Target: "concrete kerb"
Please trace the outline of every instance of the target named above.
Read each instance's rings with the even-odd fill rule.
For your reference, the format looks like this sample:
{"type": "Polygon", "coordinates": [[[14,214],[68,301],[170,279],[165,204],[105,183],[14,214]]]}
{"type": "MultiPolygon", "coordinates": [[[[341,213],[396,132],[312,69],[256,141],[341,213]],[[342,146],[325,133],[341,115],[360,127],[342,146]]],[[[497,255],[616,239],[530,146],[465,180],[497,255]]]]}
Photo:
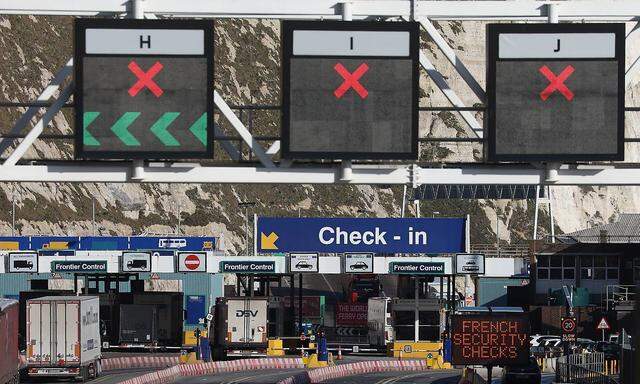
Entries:
{"type": "Polygon", "coordinates": [[[320,383],[326,380],[358,375],[368,373],[372,373],[392,371],[421,371],[430,369],[426,361],[422,360],[406,360],[402,361],[392,360],[381,360],[377,361],[369,361],[339,365],[328,367],[315,369],[311,371],[301,373],[284,379],[278,382],[278,384],[307,384],[320,383]]]}
{"type": "Polygon", "coordinates": [[[252,359],[217,362],[194,364],[175,365],[169,368],[149,373],[121,382],[121,384],[164,384],[171,383],[179,377],[186,376],[193,376],[210,375],[216,373],[246,371],[266,369],[300,369],[304,368],[304,364],[300,358],[269,358],[265,359],[252,359]]]}
{"type": "Polygon", "coordinates": [[[134,368],[164,368],[173,366],[179,364],[179,358],[176,356],[135,356],[133,357],[119,357],[102,359],[101,364],[102,371],[106,371],[123,369],[134,368]]]}

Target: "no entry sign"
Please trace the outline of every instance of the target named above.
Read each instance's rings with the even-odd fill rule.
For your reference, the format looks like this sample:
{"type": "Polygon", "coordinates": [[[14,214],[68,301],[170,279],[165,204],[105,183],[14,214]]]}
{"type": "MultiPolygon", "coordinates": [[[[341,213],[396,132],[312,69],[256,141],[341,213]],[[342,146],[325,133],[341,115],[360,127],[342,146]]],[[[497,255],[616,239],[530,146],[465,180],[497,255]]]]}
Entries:
{"type": "Polygon", "coordinates": [[[75,73],[76,89],[74,97],[75,104],[76,158],[132,159],[199,158],[212,158],[213,74],[212,22],[188,20],[130,20],[78,19],[75,25],[75,73]]]}
{"type": "Polygon", "coordinates": [[[206,272],[206,252],[178,252],[178,272],[206,272]]]}
{"type": "Polygon", "coordinates": [[[399,22],[388,23],[370,22],[284,21],[283,26],[283,101],[282,156],[286,158],[393,159],[416,159],[418,148],[418,61],[419,29],[417,23],[399,22]]]}
{"type": "Polygon", "coordinates": [[[624,160],[624,98],[625,24],[590,24],[497,24],[488,26],[488,55],[487,76],[489,109],[488,113],[489,159],[493,161],[571,161],[624,160]]]}

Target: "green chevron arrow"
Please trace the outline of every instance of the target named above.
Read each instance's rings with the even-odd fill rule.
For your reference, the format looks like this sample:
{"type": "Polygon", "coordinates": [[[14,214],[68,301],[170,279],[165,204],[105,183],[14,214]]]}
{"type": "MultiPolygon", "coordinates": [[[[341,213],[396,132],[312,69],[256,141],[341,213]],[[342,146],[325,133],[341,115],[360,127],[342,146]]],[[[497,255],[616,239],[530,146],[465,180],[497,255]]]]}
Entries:
{"type": "Polygon", "coordinates": [[[111,131],[116,134],[121,141],[127,146],[139,146],[142,144],[128,131],[128,127],[140,116],[140,112],[126,112],[121,116],[111,128],[111,131]]]}
{"type": "Polygon", "coordinates": [[[87,127],[100,115],[100,112],[85,112],[83,115],[83,144],[87,146],[100,146],[100,142],[89,132],[87,127]]]}
{"type": "Polygon", "coordinates": [[[198,138],[201,143],[206,146],[207,138],[207,113],[205,113],[199,118],[197,119],[189,129],[192,134],[198,138]]]}
{"type": "Polygon", "coordinates": [[[167,112],[162,115],[150,128],[151,132],[155,134],[162,143],[166,146],[180,146],[180,143],[169,133],[167,129],[170,124],[181,114],[177,112],[167,112]]]}

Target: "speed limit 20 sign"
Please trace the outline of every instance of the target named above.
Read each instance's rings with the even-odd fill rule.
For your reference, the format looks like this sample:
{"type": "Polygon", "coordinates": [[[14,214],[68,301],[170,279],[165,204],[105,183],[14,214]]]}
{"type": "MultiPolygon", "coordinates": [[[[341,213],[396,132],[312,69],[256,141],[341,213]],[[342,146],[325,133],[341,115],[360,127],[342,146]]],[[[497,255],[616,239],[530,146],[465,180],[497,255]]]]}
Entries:
{"type": "Polygon", "coordinates": [[[562,339],[563,342],[576,342],[576,334],[577,322],[575,317],[564,317],[561,319],[562,339]]]}

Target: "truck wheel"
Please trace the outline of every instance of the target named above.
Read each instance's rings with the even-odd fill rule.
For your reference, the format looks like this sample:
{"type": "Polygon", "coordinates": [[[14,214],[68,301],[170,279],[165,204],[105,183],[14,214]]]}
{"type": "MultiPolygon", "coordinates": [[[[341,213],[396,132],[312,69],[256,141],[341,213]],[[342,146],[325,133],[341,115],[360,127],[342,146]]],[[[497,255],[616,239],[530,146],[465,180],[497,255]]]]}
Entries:
{"type": "Polygon", "coordinates": [[[91,379],[93,379],[97,377],[97,372],[93,363],[89,365],[87,370],[88,374],[87,377],[91,379]]]}

